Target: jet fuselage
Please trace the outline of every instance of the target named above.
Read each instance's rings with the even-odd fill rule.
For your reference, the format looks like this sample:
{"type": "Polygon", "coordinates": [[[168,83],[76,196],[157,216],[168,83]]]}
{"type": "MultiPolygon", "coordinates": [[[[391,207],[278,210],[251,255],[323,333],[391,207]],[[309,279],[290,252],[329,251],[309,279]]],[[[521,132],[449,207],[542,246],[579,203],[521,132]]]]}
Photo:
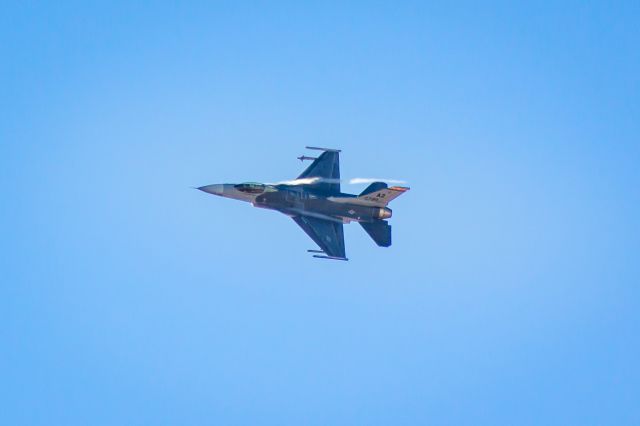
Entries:
{"type": "Polygon", "coordinates": [[[210,185],[198,188],[205,192],[224,197],[249,202],[256,207],[278,211],[290,216],[304,215],[321,219],[343,223],[348,223],[352,221],[367,223],[390,218],[392,214],[391,208],[365,205],[358,204],[358,200],[355,195],[342,193],[330,196],[322,195],[295,185],[267,185],[256,183],[246,183],[244,184],[226,184],[210,185]]]}

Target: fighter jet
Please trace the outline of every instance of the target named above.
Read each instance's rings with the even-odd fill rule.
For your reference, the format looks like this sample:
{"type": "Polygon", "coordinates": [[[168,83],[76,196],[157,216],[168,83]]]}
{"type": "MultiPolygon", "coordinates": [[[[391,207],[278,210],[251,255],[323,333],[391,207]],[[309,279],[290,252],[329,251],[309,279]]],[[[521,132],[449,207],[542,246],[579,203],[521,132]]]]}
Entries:
{"type": "Polygon", "coordinates": [[[305,147],[311,150],[324,151],[319,157],[299,157],[300,160],[313,160],[313,162],[296,180],[277,184],[250,183],[230,184],[214,184],[196,188],[207,193],[247,202],[256,207],[275,210],[290,216],[318,246],[321,250],[308,250],[316,258],[347,261],[344,238],[343,225],[354,221],[359,223],[378,246],[387,247],[391,246],[391,227],[387,221],[392,215],[392,210],[387,207],[390,202],[407,191],[408,187],[395,186],[389,187],[385,182],[374,182],[359,195],[341,193],[339,157],[341,150],[313,147],[305,147]]]}

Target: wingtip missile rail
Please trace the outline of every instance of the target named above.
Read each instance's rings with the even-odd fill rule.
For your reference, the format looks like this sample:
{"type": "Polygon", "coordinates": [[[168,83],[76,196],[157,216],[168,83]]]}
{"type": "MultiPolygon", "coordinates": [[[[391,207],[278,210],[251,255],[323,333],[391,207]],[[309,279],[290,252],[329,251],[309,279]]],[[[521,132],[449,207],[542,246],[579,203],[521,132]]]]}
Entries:
{"type": "Polygon", "coordinates": [[[349,259],[345,257],[326,256],[320,255],[313,255],[314,258],[331,260],[348,261],[349,259]]]}
{"type": "Polygon", "coordinates": [[[326,148],[322,147],[318,147],[306,146],[306,149],[313,150],[328,152],[340,153],[341,151],[342,150],[336,149],[326,148]]]}

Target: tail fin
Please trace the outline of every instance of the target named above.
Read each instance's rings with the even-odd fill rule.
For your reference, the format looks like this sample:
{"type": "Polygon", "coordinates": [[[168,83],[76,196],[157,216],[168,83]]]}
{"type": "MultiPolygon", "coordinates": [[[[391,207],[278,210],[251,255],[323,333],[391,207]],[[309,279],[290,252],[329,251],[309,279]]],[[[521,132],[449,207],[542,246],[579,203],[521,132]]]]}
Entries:
{"type": "Polygon", "coordinates": [[[371,223],[367,223],[361,222],[360,224],[377,245],[383,247],[387,247],[391,246],[391,227],[386,221],[382,220],[377,220],[371,223]]]}
{"type": "Polygon", "coordinates": [[[397,186],[387,187],[387,184],[382,182],[374,182],[366,189],[354,200],[350,201],[352,203],[375,206],[385,207],[393,200],[411,188],[397,186]]]}
{"type": "Polygon", "coordinates": [[[361,197],[368,194],[378,191],[382,189],[386,189],[388,186],[386,183],[382,182],[374,182],[368,186],[359,196],[361,197]]]}

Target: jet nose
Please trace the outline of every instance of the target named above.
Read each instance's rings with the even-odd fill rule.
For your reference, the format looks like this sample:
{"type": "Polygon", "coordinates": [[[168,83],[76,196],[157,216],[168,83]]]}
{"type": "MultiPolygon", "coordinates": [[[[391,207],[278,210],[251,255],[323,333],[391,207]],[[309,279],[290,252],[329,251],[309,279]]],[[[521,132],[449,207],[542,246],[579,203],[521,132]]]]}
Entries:
{"type": "Polygon", "coordinates": [[[196,188],[204,192],[209,193],[215,195],[223,195],[224,191],[224,185],[220,184],[215,184],[211,185],[203,186],[198,188],[196,188]]]}

